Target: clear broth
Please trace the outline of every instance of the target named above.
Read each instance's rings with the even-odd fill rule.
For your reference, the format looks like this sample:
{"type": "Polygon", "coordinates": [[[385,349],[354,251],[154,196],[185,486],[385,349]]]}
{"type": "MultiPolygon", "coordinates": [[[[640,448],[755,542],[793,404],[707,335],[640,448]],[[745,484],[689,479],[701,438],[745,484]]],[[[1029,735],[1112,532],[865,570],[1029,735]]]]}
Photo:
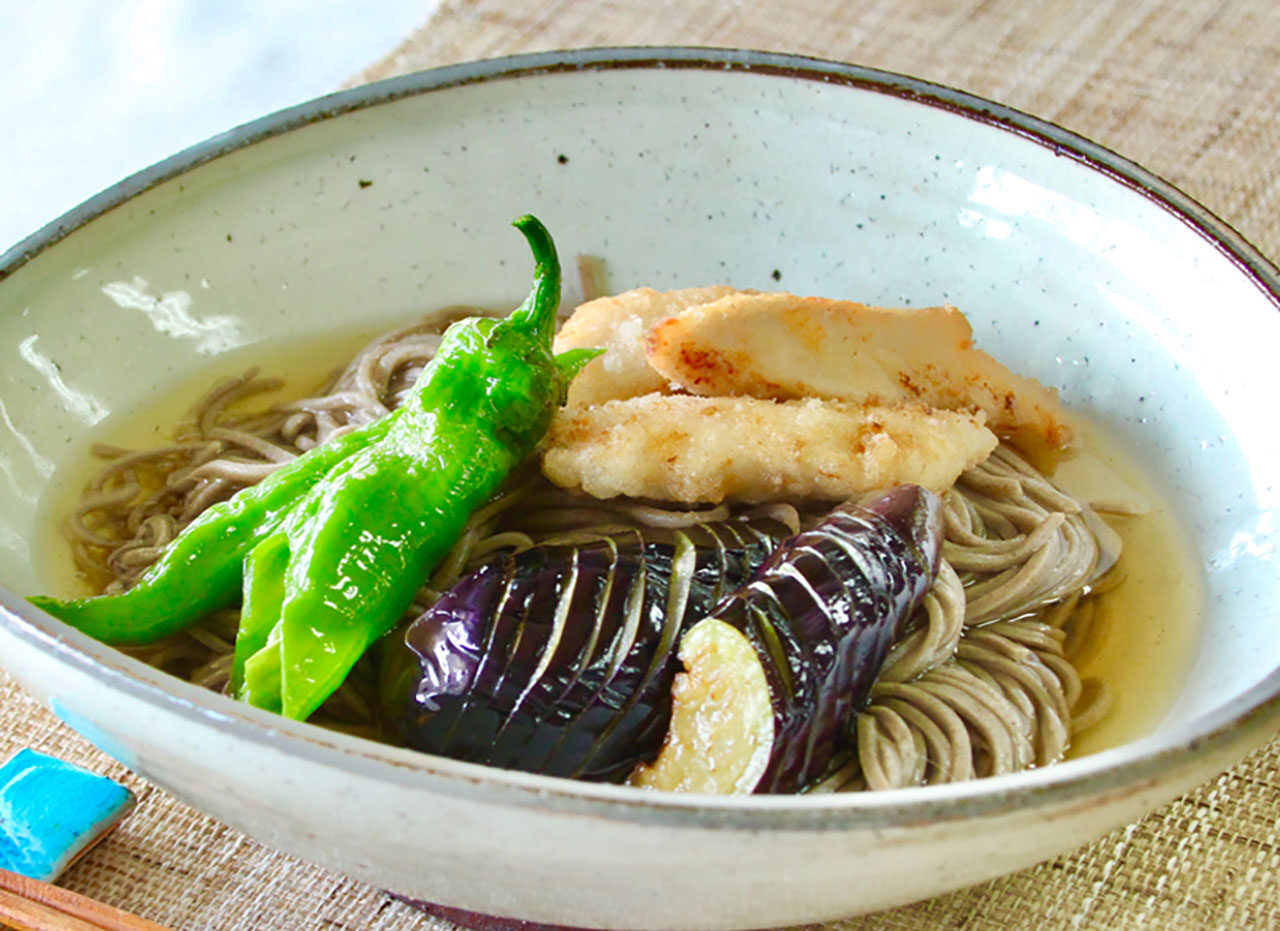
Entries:
{"type": "MultiPolygon", "coordinates": [[[[1187,676],[1200,634],[1203,605],[1202,572],[1164,494],[1120,442],[1100,424],[1077,418],[1082,426],[1084,452],[1105,468],[1092,470],[1117,478],[1150,505],[1147,514],[1107,519],[1124,544],[1125,579],[1101,598],[1091,635],[1073,661],[1083,679],[1096,678],[1108,685],[1114,702],[1104,719],[1075,738],[1068,757],[1088,755],[1136,739],[1157,727],[1172,706],[1187,676]]],[[[112,415],[83,440],[83,449],[53,479],[46,499],[50,504],[37,550],[37,568],[44,590],[65,595],[90,594],[91,585],[74,566],[62,527],[81,491],[103,463],[88,452],[93,441],[137,450],[167,444],[171,430],[220,377],[258,367],[265,375],[286,375],[285,387],[254,402],[263,404],[311,392],[350,360],[352,346],[361,346],[378,333],[345,332],[299,343],[252,346],[224,355],[135,410],[112,415]]],[[[1060,471],[1064,475],[1072,469],[1066,462],[1060,471]]]]}
{"type": "Polygon", "coordinates": [[[1072,661],[1083,679],[1096,678],[1109,685],[1114,703],[1103,720],[1075,737],[1068,757],[1079,757],[1114,747],[1150,733],[1161,723],[1175,701],[1189,673],[1201,635],[1205,600],[1203,572],[1170,503],[1171,499],[1139,464],[1118,438],[1099,423],[1077,418],[1082,427],[1084,453],[1095,458],[1150,505],[1146,513],[1131,517],[1106,517],[1123,542],[1124,580],[1100,597],[1091,634],[1072,661]]]}
{"type": "Polygon", "coordinates": [[[173,430],[220,379],[256,369],[266,377],[282,377],[285,383],[279,390],[257,396],[248,403],[256,408],[306,395],[323,387],[325,380],[345,367],[353,355],[352,347],[362,347],[382,333],[378,331],[344,331],[287,343],[271,342],[239,348],[221,355],[155,393],[154,398],[132,409],[113,412],[81,439],[80,446],[52,476],[44,501],[44,513],[36,523],[41,532],[34,549],[36,573],[43,590],[70,597],[97,593],[87,578],[75,566],[63,527],[85,487],[107,463],[90,452],[99,443],[134,450],[153,449],[170,444],[173,430]]]}

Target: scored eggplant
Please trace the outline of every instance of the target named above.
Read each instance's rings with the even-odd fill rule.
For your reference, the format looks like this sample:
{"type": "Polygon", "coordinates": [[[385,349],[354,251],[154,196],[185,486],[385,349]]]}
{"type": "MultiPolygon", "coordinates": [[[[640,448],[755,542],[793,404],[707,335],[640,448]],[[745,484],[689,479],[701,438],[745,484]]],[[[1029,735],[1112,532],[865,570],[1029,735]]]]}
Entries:
{"type": "Polygon", "coordinates": [[[385,728],[402,743],[418,750],[512,769],[595,780],[622,781],[636,764],[657,754],[668,726],[680,635],[750,577],[792,529],[771,517],[702,524],[680,530],[636,530],[500,554],[454,584],[434,605],[391,637],[385,653],[380,701],[385,728]]]}
{"type": "Polygon", "coordinates": [[[845,745],[854,714],[862,707],[893,641],[932,585],[939,566],[942,535],[941,505],[937,495],[917,486],[901,486],[855,505],[842,505],[815,527],[786,540],[768,559],[751,583],[729,597],[684,635],[678,653],[685,670],[676,677],[671,723],[661,750],[653,762],[639,765],[627,780],[633,785],[664,790],[727,794],[795,792],[826,774],[835,754],[845,745]]]}

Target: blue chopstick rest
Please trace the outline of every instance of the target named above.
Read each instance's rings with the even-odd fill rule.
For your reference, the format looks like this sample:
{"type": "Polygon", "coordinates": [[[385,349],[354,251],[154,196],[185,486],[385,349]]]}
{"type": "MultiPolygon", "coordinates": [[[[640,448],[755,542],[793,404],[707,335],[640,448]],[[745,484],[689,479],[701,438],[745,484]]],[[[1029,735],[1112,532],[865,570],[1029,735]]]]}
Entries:
{"type": "Polygon", "coordinates": [[[0,868],[49,883],[120,821],[136,805],[132,792],[117,783],[84,769],[30,749],[22,749],[0,768],[0,868]]]}

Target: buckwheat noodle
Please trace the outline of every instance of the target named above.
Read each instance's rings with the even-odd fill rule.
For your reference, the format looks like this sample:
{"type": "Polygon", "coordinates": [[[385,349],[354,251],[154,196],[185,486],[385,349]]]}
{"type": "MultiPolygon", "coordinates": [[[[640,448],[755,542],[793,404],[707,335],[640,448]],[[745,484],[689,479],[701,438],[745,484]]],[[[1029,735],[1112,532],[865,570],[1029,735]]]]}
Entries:
{"type": "MultiPolygon", "coordinates": [[[[852,734],[853,753],[812,792],[876,789],[951,782],[1046,765],[1062,759],[1074,734],[1103,717],[1110,700],[1104,683],[1081,680],[1071,660],[1089,640],[1098,600],[1119,579],[1118,545],[1088,506],[1066,495],[1013,451],[1001,445],[986,462],[966,472],[945,498],[946,535],[941,572],[924,605],[893,649],[852,734]]],[[[92,451],[106,463],[91,480],[67,524],[75,563],[100,591],[120,591],[133,584],[173,538],[205,508],[256,482],[299,454],[374,420],[397,407],[435,351],[445,324],[475,309],[454,307],[416,325],[388,333],[369,344],[342,370],[306,398],[268,405],[264,401],[284,384],[253,369],[215,384],[176,428],[171,444],[144,452],[97,444],[92,451]]],[[[728,507],[680,509],[634,500],[597,501],[554,488],[527,464],[492,502],[473,515],[462,537],[418,594],[413,610],[420,611],[485,555],[504,547],[525,547],[586,529],[689,525],[742,513],[728,507]]],[[[129,651],[152,665],[212,690],[226,689],[239,613],[230,609],[160,643],[129,651]]],[[[371,703],[374,669],[363,661],[312,721],[378,739],[371,703]]],[[[760,509],[798,529],[822,516],[820,506],[781,502],[760,509]]]]}

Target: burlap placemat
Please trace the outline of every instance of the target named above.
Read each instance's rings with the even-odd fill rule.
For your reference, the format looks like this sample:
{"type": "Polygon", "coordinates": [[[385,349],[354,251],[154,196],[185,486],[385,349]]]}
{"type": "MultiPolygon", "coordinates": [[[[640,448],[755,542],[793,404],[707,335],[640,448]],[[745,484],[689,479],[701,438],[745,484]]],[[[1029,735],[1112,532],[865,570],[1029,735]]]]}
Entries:
{"type": "MultiPolygon", "coordinates": [[[[422,29],[352,83],[463,60],[517,52],[592,45],[675,44],[735,46],[797,52],[895,70],[960,87],[1061,123],[1134,159],[1174,182],[1225,218],[1269,255],[1280,255],[1280,120],[1280,5],[1273,0],[1100,0],[1091,4],[1065,0],[773,0],[556,0],[537,5],[505,0],[448,0],[422,29]]],[[[834,928],[1207,928],[1280,927],[1280,830],[1280,746],[1279,740],[1208,785],[1075,853],[993,882],[912,906],[837,923],[834,928]]],[[[24,745],[51,752],[119,778],[138,792],[142,803],[128,821],[64,878],[65,886],[180,929],[448,929],[452,924],[425,917],[381,893],[269,850],[205,818],[148,786],[80,740],[0,674],[0,759],[24,745]]]]}

